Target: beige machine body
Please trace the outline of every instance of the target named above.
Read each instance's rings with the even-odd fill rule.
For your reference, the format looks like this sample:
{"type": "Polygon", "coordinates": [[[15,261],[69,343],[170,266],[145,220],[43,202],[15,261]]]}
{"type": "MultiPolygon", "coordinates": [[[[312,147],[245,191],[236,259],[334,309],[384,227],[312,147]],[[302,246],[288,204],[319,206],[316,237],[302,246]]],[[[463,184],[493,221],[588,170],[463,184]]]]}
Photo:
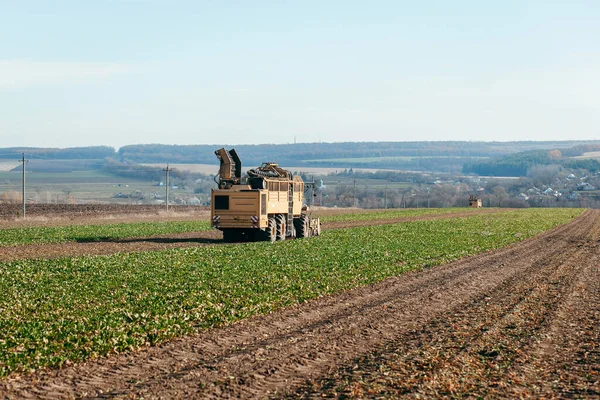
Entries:
{"type": "Polygon", "coordinates": [[[305,204],[305,184],[300,176],[294,176],[274,163],[263,163],[260,167],[249,170],[243,178],[241,174],[241,162],[234,149],[228,151],[223,148],[215,152],[221,163],[217,182],[218,188],[211,191],[211,216],[212,226],[222,231],[225,241],[283,240],[287,238],[300,238],[320,235],[320,220],[308,216],[308,208],[305,204]]]}

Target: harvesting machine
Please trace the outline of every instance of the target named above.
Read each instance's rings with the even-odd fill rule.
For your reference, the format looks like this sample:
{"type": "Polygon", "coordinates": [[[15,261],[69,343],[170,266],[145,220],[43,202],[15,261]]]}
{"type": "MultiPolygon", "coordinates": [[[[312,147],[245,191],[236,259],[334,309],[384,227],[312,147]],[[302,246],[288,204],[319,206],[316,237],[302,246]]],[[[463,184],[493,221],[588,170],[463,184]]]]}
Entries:
{"type": "Polygon", "coordinates": [[[213,227],[222,231],[224,240],[229,242],[248,241],[274,241],[289,238],[303,238],[320,235],[320,222],[318,218],[312,218],[308,212],[308,206],[304,204],[305,192],[313,184],[305,183],[300,176],[293,176],[290,171],[281,168],[276,163],[266,162],[259,167],[248,170],[242,177],[240,159],[234,149],[228,150],[222,148],[214,152],[220,161],[219,175],[214,179],[219,188],[211,190],[211,219],[213,227]]]}

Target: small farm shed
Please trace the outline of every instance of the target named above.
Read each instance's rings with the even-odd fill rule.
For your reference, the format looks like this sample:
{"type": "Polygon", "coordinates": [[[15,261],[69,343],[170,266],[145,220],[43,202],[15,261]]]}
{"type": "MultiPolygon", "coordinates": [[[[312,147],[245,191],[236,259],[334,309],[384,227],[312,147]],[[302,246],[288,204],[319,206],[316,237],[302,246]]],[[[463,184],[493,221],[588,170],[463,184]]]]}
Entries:
{"type": "Polygon", "coordinates": [[[476,208],[481,208],[482,206],[482,202],[481,198],[474,196],[475,195],[470,195],[469,198],[469,207],[476,208]]]}

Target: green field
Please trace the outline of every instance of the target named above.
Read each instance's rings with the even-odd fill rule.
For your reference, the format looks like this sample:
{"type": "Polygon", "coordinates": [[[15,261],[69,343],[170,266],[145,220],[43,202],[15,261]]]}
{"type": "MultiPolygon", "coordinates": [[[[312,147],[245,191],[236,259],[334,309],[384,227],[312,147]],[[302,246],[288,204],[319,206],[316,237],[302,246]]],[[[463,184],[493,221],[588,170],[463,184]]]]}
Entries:
{"type": "MultiPolygon", "coordinates": [[[[145,204],[153,202],[152,193],[156,193],[161,196],[165,195],[165,186],[159,186],[157,181],[118,176],[85,164],[79,166],[72,160],[46,160],[43,169],[28,170],[26,176],[26,197],[28,201],[41,204],[58,203],[73,203],[95,201],[103,202],[136,204],[140,202],[143,195],[145,204]],[[120,192],[123,197],[116,197],[120,192]],[[64,171],[59,170],[63,164],[64,171]]],[[[12,191],[20,194],[22,190],[22,174],[20,170],[10,171],[0,168],[0,193],[12,191]]],[[[175,199],[179,195],[186,197],[193,196],[193,188],[185,189],[171,189],[171,200],[175,199]]],[[[9,164],[7,160],[0,160],[0,166],[9,164]]]]}
{"type": "MultiPolygon", "coordinates": [[[[422,157],[416,156],[395,156],[393,157],[379,157],[345,158],[316,159],[306,160],[303,161],[307,163],[346,163],[353,164],[351,163],[369,164],[371,163],[376,164],[403,161],[409,161],[421,159],[453,159],[451,158],[462,159],[466,156],[426,156],[422,157]]],[[[468,157],[471,159],[481,160],[482,159],[487,159],[490,157],[468,157]]]]}
{"type": "MultiPolygon", "coordinates": [[[[480,210],[472,208],[425,208],[421,209],[394,209],[379,211],[352,213],[320,217],[322,222],[336,222],[359,221],[379,220],[408,217],[413,217],[427,215],[450,214],[461,212],[472,212],[474,215],[480,210]]],[[[508,209],[500,211],[501,212],[509,211],[508,209]]]]}
{"type": "MultiPolygon", "coordinates": [[[[92,200],[109,202],[114,201],[122,202],[127,201],[134,203],[136,199],[119,199],[115,197],[118,193],[130,194],[138,190],[144,193],[159,192],[164,192],[164,188],[157,187],[155,182],[146,181],[120,177],[97,171],[89,170],[85,171],[76,171],[63,173],[59,172],[28,172],[26,176],[26,199],[38,203],[63,203],[92,200]]],[[[14,191],[20,194],[22,190],[22,174],[18,172],[6,172],[0,172],[0,193],[14,191]]]]}
{"type": "Polygon", "coordinates": [[[305,302],[318,297],[377,282],[406,271],[432,267],[467,256],[522,240],[568,221],[581,214],[582,209],[525,209],[459,218],[325,231],[321,237],[273,243],[253,243],[190,248],[155,252],[40,260],[28,260],[0,263],[0,353],[0,377],[16,372],[26,372],[46,366],[55,367],[70,361],[79,361],[117,352],[129,351],[202,329],[228,324],[237,320],[305,302]]]}
{"type": "MultiPolygon", "coordinates": [[[[128,238],[136,238],[192,232],[199,232],[212,229],[209,221],[185,221],[181,222],[148,222],[93,225],[76,225],[53,227],[33,227],[0,229],[0,247],[7,246],[78,242],[95,242],[116,240],[128,238]]],[[[341,214],[337,215],[330,215],[321,217],[321,222],[336,222],[377,220],[433,214],[440,214],[462,212],[471,212],[476,213],[477,209],[467,208],[442,208],[438,209],[401,209],[341,214]]]]}
{"type": "Polygon", "coordinates": [[[330,175],[328,176],[322,176],[323,183],[329,187],[334,187],[338,185],[346,185],[350,191],[355,182],[357,190],[366,189],[374,190],[375,189],[381,190],[388,189],[409,189],[415,186],[414,184],[406,182],[394,182],[382,179],[377,179],[361,178],[357,179],[350,175],[345,176],[341,175],[330,175]]]}
{"type": "Polygon", "coordinates": [[[600,160],[600,152],[587,152],[580,156],[577,156],[571,158],[578,159],[596,159],[600,160]]]}

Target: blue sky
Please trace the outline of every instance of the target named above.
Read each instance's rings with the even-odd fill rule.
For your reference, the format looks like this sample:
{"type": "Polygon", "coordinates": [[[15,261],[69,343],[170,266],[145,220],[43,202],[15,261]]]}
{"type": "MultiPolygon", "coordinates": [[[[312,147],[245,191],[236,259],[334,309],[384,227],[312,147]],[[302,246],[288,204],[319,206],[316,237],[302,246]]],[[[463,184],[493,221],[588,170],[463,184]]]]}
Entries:
{"type": "Polygon", "coordinates": [[[94,145],[118,146],[141,143],[190,144],[248,144],[306,142],[452,140],[545,140],[600,139],[600,1],[385,1],[267,1],[87,0],[59,1],[0,0],[0,146],[68,147],[94,145]]]}

